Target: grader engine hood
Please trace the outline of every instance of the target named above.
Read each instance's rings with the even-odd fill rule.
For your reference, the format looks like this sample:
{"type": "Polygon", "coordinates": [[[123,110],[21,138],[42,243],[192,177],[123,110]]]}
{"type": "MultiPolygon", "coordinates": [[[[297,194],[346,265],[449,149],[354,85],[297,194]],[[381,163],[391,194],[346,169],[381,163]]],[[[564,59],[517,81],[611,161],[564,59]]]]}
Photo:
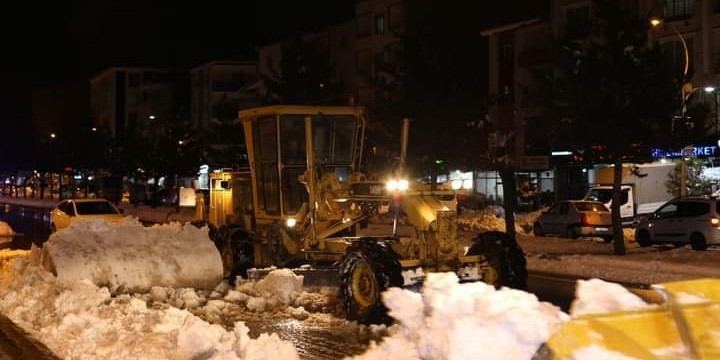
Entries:
{"type": "Polygon", "coordinates": [[[434,223],[437,219],[439,211],[448,211],[447,207],[442,204],[435,196],[429,195],[411,195],[403,198],[401,202],[401,206],[403,210],[407,215],[408,221],[420,230],[426,231],[434,227],[434,223]]]}

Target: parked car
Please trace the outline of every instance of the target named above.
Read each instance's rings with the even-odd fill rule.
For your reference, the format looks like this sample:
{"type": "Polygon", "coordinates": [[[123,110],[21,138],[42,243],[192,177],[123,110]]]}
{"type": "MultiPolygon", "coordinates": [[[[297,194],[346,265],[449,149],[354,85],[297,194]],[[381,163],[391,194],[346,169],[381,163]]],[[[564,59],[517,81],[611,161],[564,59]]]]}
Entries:
{"type": "Polygon", "coordinates": [[[547,234],[551,234],[563,237],[574,238],[581,236],[586,236],[601,237],[607,242],[612,241],[612,232],[611,217],[609,209],[603,204],[595,201],[575,200],[561,201],[556,203],[549,209],[541,214],[538,218],[533,227],[536,236],[544,236],[547,234]]]}
{"type": "Polygon", "coordinates": [[[716,197],[680,197],[670,200],[646,218],[641,220],[636,227],[636,241],[641,246],[647,246],[658,243],[690,244],[694,250],[706,250],[709,244],[720,244],[720,204],[716,197]]]}
{"type": "Polygon", "coordinates": [[[55,231],[68,227],[72,222],[100,219],[113,222],[118,221],[125,217],[122,210],[118,210],[112,203],[105,199],[95,198],[97,199],[74,199],[62,201],[58,206],[51,210],[50,217],[52,230],[55,231]]]}

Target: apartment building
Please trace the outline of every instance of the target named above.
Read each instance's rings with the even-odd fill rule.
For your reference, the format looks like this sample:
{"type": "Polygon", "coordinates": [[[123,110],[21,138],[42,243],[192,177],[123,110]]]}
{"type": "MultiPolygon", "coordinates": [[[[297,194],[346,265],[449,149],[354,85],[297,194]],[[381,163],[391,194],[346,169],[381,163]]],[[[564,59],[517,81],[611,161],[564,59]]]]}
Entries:
{"type": "MultiPolygon", "coordinates": [[[[313,52],[326,55],[329,64],[333,65],[335,78],[344,86],[347,103],[353,103],[353,90],[356,82],[355,73],[356,60],[354,51],[356,38],[354,20],[339,24],[330,26],[322,31],[303,34],[300,38],[287,40],[266,45],[259,49],[258,56],[258,73],[261,78],[268,78],[278,75],[282,76],[283,49],[293,41],[301,41],[308,46],[314,46],[313,52]]],[[[272,100],[273,94],[268,94],[269,89],[263,86],[258,89],[260,95],[272,100]]]]}
{"type": "MultiPolygon", "coordinates": [[[[500,129],[515,131],[515,140],[511,148],[515,158],[526,155],[548,154],[553,147],[542,131],[543,107],[532,94],[542,91],[535,82],[537,72],[552,72],[551,60],[553,44],[562,39],[586,37],[589,31],[593,4],[592,0],[550,0],[546,15],[523,19],[481,32],[489,41],[489,92],[499,96],[499,102],[490,110],[490,116],[500,129]]],[[[648,21],[650,41],[661,46],[665,55],[674,68],[681,70],[687,65],[688,96],[691,100],[709,102],[713,117],[707,120],[714,124],[715,131],[720,130],[720,120],[717,113],[718,91],[701,91],[719,86],[720,60],[720,0],[621,0],[626,13],[648,21]]]]}
{"type": "MultiPolygon", "coordinates": [[[[514,137],[510,149],[512,157],[517,161],[525,156],[540,155],[549,155],[552,150],[565,150],[561,144],[553,144],[543,128],[544,110],[535,94],[542,91],[536,80],[538,74],[553,73],[551,62],[553,45],[562,39],[583,38],[589,35],[590,24],[593,14],[593,0],[550,0],[546,13],[503,24],[482,32],[488,39],[489,93],[498,94],[498,101],[490,110],[490,117],[500,130],[513,133],[514,137]]],[[[681,72],[687,67],[685,92],[689,102],[695,101],[708,103],[711,113],[706,120],[713,133],[720,131],[720,120],[717,109],[718,92],[714,90],[720,83],[720,0],[619,0],[626,14],[648,22],[649,41],[662,47],[663,52],[671,66],[681,72]]],[[[560,198],[577,196],[581,189],[572,189],[578,184],[586,183],[585,169],[555,168],[556,188],[569,189],[567,194],[560,194],[560,198]]]]}
{"type": "Polygon", "coordinates": [[[231,61],[214,61],[200,65],[190,71],[191,91],[191,111],[194,128],[205,128],[212,121],[232,119],[236,117],[239,110],[259,106],[260,101],[257,91],[258,79],[257,64],[253,62],[231,61]]]}
{"type": "Polygon", "coordinates": [[[96,126],[116,138],[147,137],[156,124],[177,119],[181,114],[186,105],[189,88],[186,71],[173,69],[141,68],[116,67],[107,69],[90,79],[90,100],[91,118],[96,126]]]}
{"type": "MultiPolygon", "coordinates": [[[[323,31],[303,35],[303,41],[315,41],[318,45],[318,51],[327,52],[329,59],[335,68],[335,76],[344,85],[348,104],[370,106],[379,105],[391,95],[378,87],[379,82],[390,81],[391,72],[386,71],[387,64],[394,61],[392,48],[400,43],[400,37],[405,31],[406,23],[403,0],[357,0],[355,4],[355,18],[351,20],[329,27],[323,31]]],[[[270,75],[274,71],[279,71],[282,58],[283,41],[262,47],[259,52],[258,70],[261,74],[270,75]]]]}

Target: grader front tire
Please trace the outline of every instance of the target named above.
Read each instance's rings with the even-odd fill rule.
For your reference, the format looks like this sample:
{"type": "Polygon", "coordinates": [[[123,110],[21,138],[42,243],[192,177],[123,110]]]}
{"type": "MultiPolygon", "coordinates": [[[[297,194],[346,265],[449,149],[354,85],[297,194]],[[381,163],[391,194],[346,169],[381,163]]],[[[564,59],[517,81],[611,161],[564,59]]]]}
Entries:
{"type": "Polygon", "coordinates": [[[468,251],[466,255],[483,255],[486,260],[485,264],[478,265],[481,269],[482,277],[482,281],[497,287],[505,286],[520,289],[527,289],[527,274],[526,263],[523,251],[515,244],[508,244],[507,239],[505,234],[500,232],[490,232],[477,237],[468,251]]]}
{"type": "Polygon", "coordinates": [[[400,264],[390,246],[384,243],[369,239],[357,241],[350,246],[341,265],[341,297],[344,309],[348,318],[363,324],[380,323],[389,323],[391,319],[387,316],[387,309],[382,303],[380,296],[388,287],[403,286],[403,281],[400,264]]]}

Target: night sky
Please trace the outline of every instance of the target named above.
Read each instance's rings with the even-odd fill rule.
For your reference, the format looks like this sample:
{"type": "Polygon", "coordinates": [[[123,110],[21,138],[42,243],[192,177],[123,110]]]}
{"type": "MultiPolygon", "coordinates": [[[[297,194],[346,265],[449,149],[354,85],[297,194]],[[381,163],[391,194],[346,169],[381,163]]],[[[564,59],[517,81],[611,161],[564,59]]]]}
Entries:
{"type": "MultiPolygon", "coordinates": [[[[4,8],[0,15],[0,117],[0,170],[9,168],[16,159],[22,158],[23,146],[31,141],[31,95],[33,90],[64,82],[84,81],[108,66],[125,66],[194,67],[208,61],[253,59],[251,54],[255,46],[353,18],[355,0],[243,0],[223,1],[215,0],[193,1],[141,0],[87,0],[65,1],[58,0],[50,2],[18,2],[4,8]]],[[[477,15],[484,19],[507,16],[508,9],[497,9],[498,5],[490,3],[487,11],[477,15]]],[[[538,0],[530,0],[525,3],[538,3],[538,0]]],[[[467,0],[455,1],[462,4],[467,0]]]]}

